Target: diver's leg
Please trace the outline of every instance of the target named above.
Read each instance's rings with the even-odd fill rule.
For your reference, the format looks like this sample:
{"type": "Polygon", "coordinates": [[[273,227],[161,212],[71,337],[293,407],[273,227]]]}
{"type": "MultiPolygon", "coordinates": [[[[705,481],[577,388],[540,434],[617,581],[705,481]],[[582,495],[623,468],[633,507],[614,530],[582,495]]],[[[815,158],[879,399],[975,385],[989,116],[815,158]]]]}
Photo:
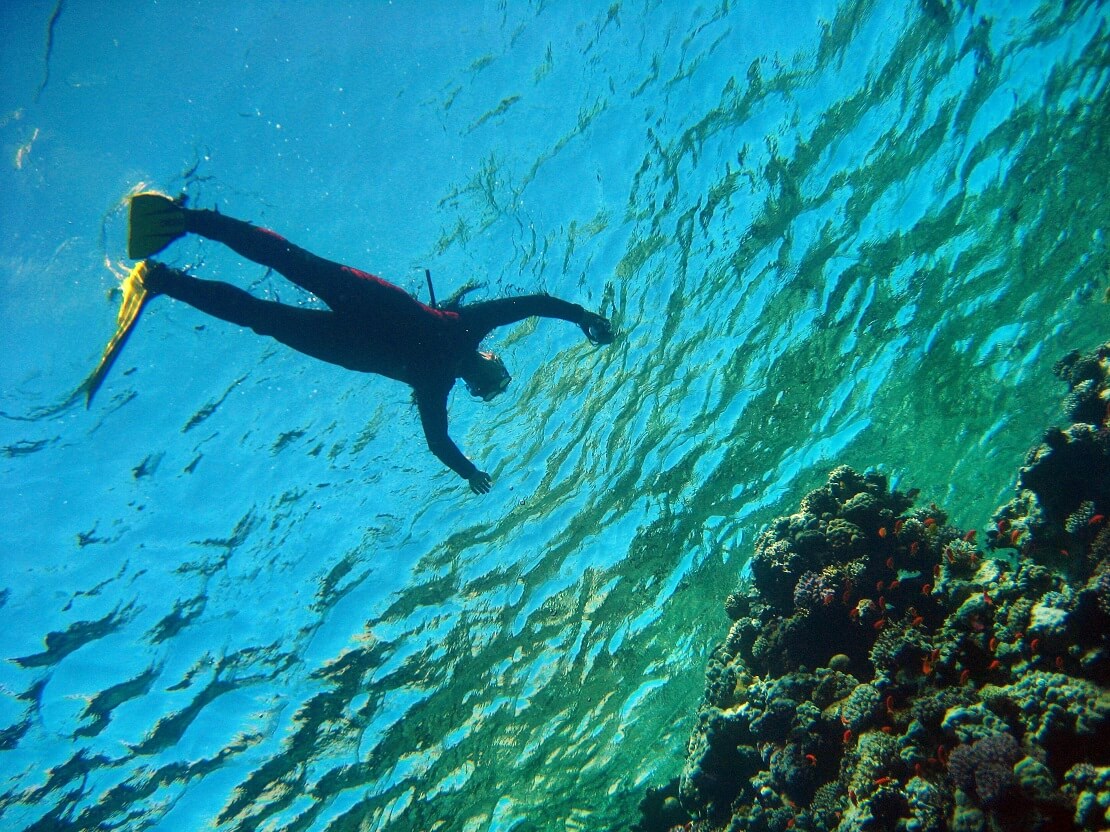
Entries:
{"type": "Polygon", "coordinates": [[[144,281],[148,290],[172,297],[210,315],[272,338],[302,353],[327,362],[351,368],[356,362],[344,328],[340,325],[336,313],[318,309],[305,309],[260,299],[239,288],[223,282],[197,279],[180,270],[172,269],[160,264],[153,264],[144,281]]]}
{"type": "Polygon", "coordinates": [[[223,244],[250,260],[273,269],[295,284],[314,294],[335,310],[348,307],[364,294],[367,287],[360,285],[364,282],[349,269],[338,263],[324,259],[295,245],[274,232],[219,213],[215,211],[184,209],[186,230],[223,244]]]}

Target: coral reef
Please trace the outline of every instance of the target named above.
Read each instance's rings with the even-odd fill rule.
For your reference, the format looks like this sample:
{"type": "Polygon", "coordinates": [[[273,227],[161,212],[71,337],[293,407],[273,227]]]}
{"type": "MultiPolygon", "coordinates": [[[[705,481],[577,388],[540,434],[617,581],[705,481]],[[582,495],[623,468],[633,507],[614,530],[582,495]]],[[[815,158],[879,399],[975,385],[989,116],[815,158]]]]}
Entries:
{"type": "Polygon", "coordinates": [[[797,513],[777,519],[758,537],[745,579],[724,605],[733,625],[709,661],[706,688],[680,783],[680,801],[694,819],[679,828],[700,832],[787,830],[964,830],[1103,829],[1110,826],[1110,472],[1110,348],[1110,343],[1088,355],[1070,354],[1055,370],[1071,386],[1064,407],[1073,424],[1049,431],[1020,468],[1016,497],[998,510],[982,542],[974,530],[955,529],[939,507],[913,508],[916,494],[891,490],[884,476],[837,467],[824,486],[805,496],[797,513]]]}

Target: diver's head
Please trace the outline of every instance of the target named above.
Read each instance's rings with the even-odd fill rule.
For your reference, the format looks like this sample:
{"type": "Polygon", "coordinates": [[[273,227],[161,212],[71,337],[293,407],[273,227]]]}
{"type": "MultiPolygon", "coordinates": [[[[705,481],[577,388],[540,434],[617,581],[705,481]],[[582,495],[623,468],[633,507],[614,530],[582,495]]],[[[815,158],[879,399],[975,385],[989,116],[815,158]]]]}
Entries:
{"type": "Polygon", "coordinates": [[[508,387],[511,377],[504,364],[494,353],[482,351],[475,351],[460,362],[459,375],[465,382],[468,390],[471,394],[488,402],[504,391],[508,387]]]}

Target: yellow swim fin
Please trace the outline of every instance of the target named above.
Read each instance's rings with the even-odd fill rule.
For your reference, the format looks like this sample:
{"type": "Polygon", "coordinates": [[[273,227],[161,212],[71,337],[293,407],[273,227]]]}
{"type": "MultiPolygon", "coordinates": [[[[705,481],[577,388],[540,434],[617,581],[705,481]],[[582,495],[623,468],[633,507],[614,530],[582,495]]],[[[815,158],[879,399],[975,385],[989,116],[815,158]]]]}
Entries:
{"type": "Polygon", "coordinates": [[[122,300],[117,320],[117,329],[108,344],[98,365],[83,385],[86,395],[86,408],[90,405],[93,397],[103,382],[131,333],[150,294],[146,287],[144,279],[149,267],[145,260],[136,265],[122,283],[122,300]]]}
{"type": "Polygon", "coordinates": [[[148,191],[133,195],[130,199],[128,230],[128,256],[132,259],[142,259],[156,254],[185,233],[185,216],[183,207],[169,197],[156,191],[148,191]]]}

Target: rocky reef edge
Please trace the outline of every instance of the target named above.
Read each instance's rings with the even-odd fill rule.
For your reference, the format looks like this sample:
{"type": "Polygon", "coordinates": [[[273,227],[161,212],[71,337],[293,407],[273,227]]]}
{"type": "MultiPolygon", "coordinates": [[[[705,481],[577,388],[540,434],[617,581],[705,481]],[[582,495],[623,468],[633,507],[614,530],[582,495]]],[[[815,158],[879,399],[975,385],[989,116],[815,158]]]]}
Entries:
{"type": "Polygon", "coordinates": [[[680,780],[646,797],[637,829],[709,832],[1008,830],[1097,830],[1110,828],[1110,392],[1110,342],[1088,354],[1073,353],[1058,363],[1055,371],[1068,384],[1066,428],[1050,428],[1019,470],[1015,497],[995,511],[985,535],[955,527],[936,504],[915,508],[916,493],[891,489],[885,476],[837,467],[823,486],[804,496],[796,513],[778,518],[759,536],[739,588],[724,603],[733,625],[709,661],[705,689],[680,780]]]}

